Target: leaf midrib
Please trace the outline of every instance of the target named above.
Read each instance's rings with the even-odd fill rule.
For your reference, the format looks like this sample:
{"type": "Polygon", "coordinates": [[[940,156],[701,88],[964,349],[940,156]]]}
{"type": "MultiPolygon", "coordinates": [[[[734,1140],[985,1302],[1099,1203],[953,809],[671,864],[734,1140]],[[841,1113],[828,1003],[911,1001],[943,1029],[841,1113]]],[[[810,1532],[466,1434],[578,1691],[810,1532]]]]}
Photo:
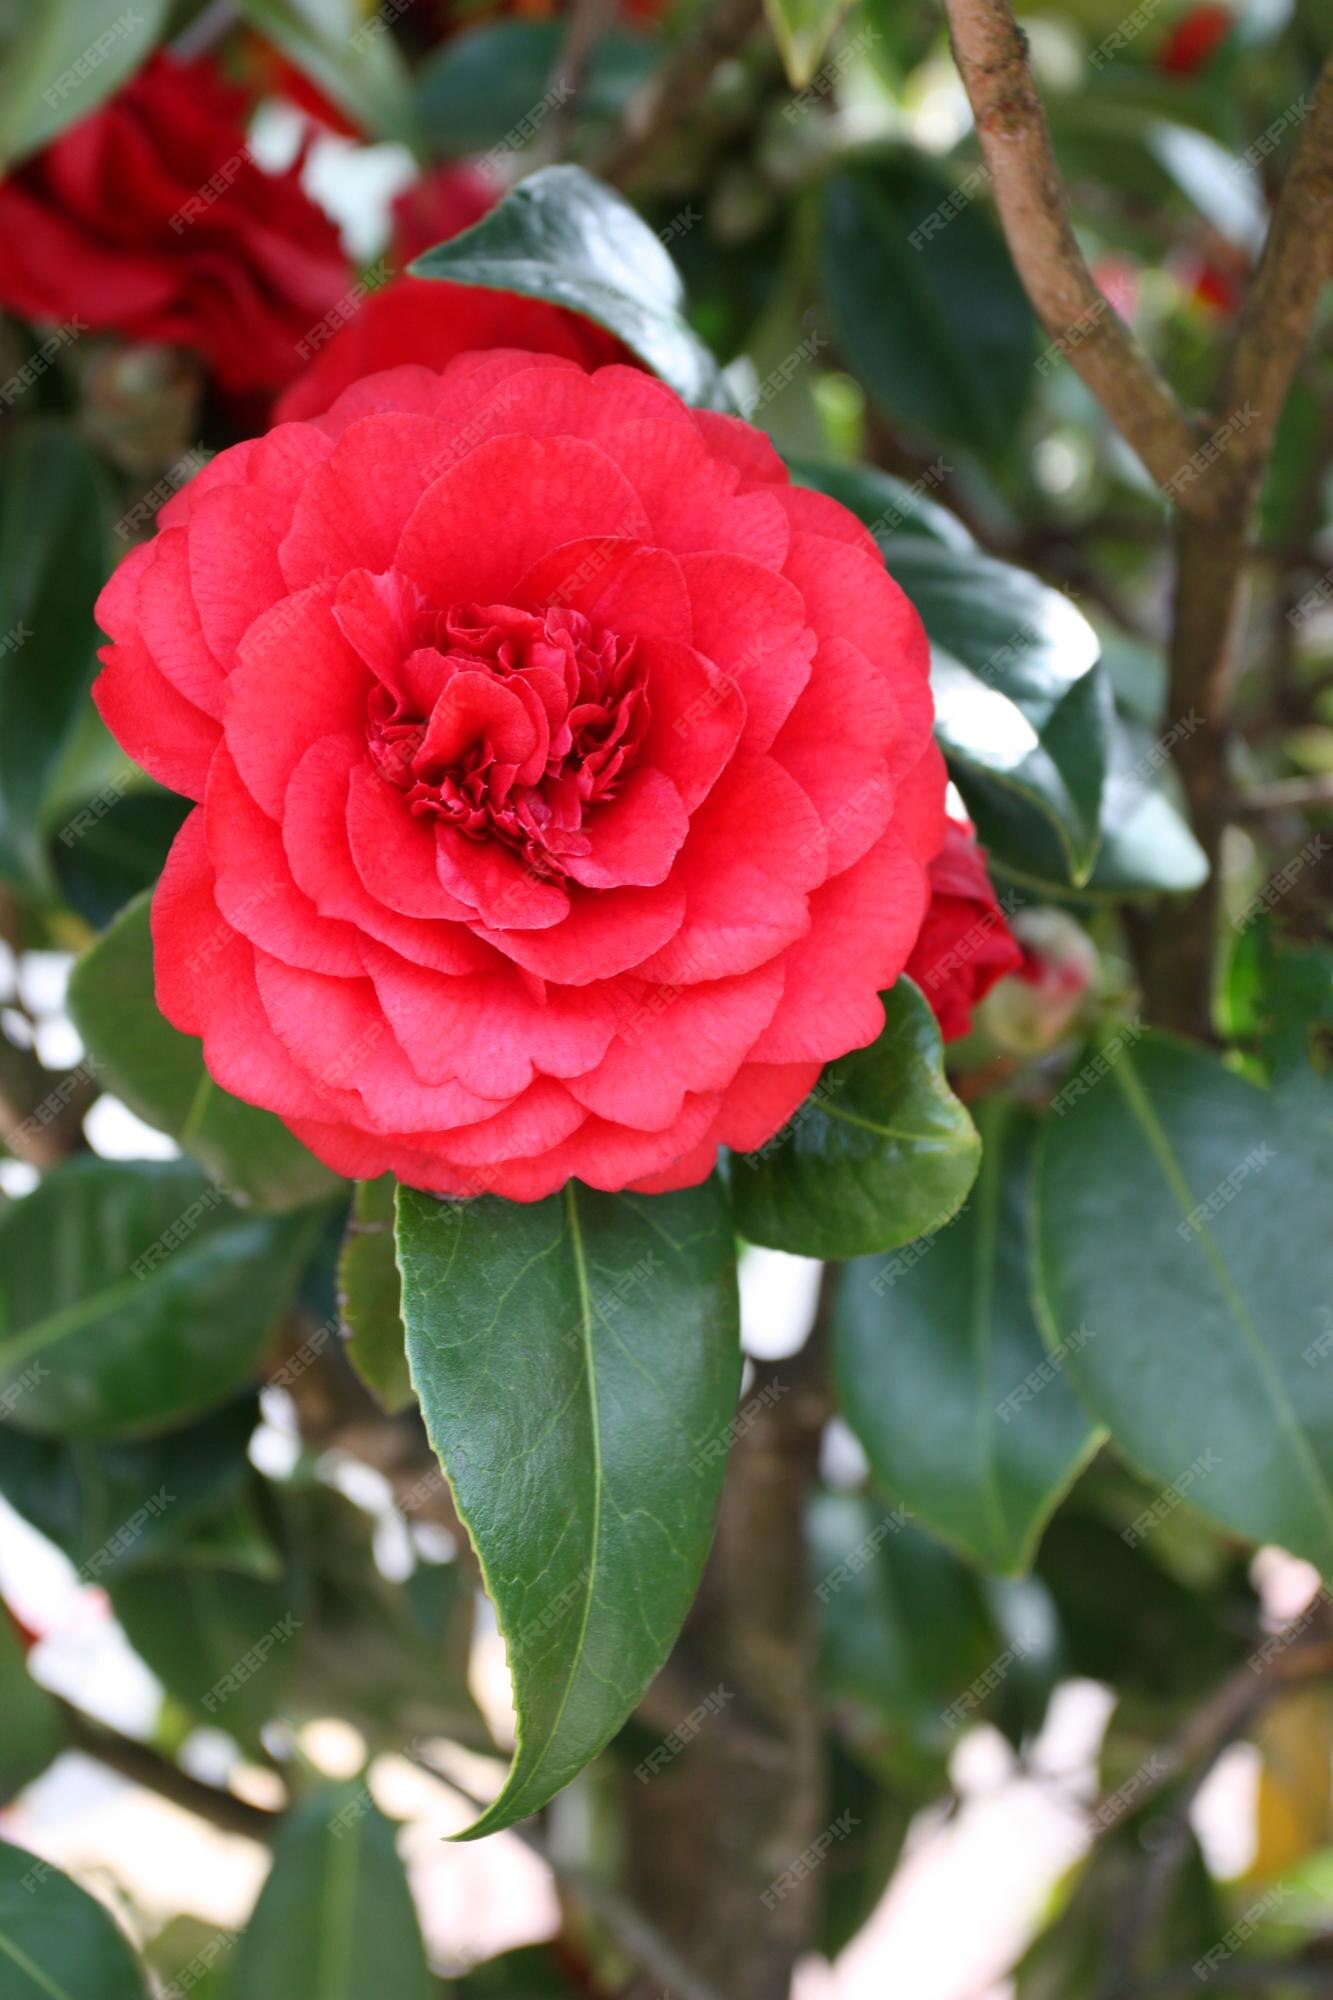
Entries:
{"type": "MultiPolygon", "coordinates": [[[[1333,1494],[1320,1476],[1318,1463],[1249,1308],[1214,1237],[1210,1223],[1206,1221],[1192,1231],[1192,1239],[1207,1262],[1218,1289],[1250,1353],[1257,1374],[1267,1391],[1280,1428],[1289,1437],[1319,1513],[1333,1537],[1333,1494]]],[[[1174,1152],[1169,1136],[1159,1120],[1130,1053],[1125,1052],[1112,1072],[1180,1209],[1183,1220],[1198,1206],[1174,1152]]]]}
{"type": "Polygon", "coordinates": [[[18,1966],[19,1970],[27,1975],[39,1990],[50,1996],[50,2000],[73,2000],[73,1996],[56,1984],[6,1936],[4,1932],[0,1930],[0,1951],[18,1966]]]}

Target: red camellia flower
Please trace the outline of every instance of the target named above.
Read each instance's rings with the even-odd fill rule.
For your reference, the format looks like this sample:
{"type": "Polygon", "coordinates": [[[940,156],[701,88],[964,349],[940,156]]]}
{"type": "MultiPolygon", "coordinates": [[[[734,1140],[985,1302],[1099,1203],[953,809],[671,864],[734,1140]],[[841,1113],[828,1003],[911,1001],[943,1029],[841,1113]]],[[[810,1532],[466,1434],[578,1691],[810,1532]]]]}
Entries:
{"type": "Polygon", "coordinates": [[[209,61],[182,64],[159,52],[113,100],[79,122],[0,184],[0,304],[30,319],[78,321],[143,342],[178,343],[199,351],[219,385],[230,392],[273,391],[293,379],[302,365],[297,346],[347,290],[350,274],[333,225],[300,189],[298,165],[277,176],[262,172],[247,151],[244,123],[245,93],[231,89],[209,61]]]}
{"type": "Polygon", "coordinates": [[[368,295],[276,404],[274,415],[281,422],[318,417],[347,389],[369,375],[410,363],[438,371],[462,354],[503,347],[561,356],[589,369],[630,358],[618,342],[592,322],[541,301],[501,292],[402,276],[368,295]]]}
{"type": "Polygon", "coordinates": [[[984,853],[976,841],[971,822],[949,818],[943,846],[929,866],[930,901],[920,934],[905,968],[932,1006],[945,1041],[958,1039],[970,1032],[972,1010],[1000,978],[1019,969],[1024,953],[1011,932],[987,874],[984,853]]]}
{"type": "Polygon", "coordinates": [[[316,422],[288,424],[218,455],[159,515],[159,534],[125,558],[98,605],[111,645],[96,699],[121,744],[161,781],[201,802],[177,837],[153,906],[158,1002],[227,1090],[271,1109],[328,1165],[354,1178],[392,1172],[424,1189],[538,1199],[574,1175],[595,1187],[658,1190],[698,1183],[722,1144],[752,1149],[786,1121],[830,1058],[873,1040],[884,1019],[878,993],[902,970],[922,919],[928,862],[944,838],[944,770],[932,743],[925,635],[862,525],[830,499],[794,488],[765,438],[739,420],[692,411],[645,372],[501,350],[460,357],[440,374],[410,366],[362,380],[316,422]]]}

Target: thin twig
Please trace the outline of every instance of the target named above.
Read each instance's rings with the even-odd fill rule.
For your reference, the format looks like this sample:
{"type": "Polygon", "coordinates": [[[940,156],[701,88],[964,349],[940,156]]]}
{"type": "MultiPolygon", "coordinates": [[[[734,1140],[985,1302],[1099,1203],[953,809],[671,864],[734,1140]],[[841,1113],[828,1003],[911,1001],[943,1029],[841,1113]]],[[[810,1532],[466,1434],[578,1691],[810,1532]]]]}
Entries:
{"type": "Polygon", "coordinates": [[[759,24],[762,14],[762,0],[716,0],[701,8],[693,28],[683,36],[667,66],[638,93],[627,108],[620,131],[596,167],[602,178],[619,187],[633,179],[694,109],[719,63],[742,47],[759,24]]]}
{"type": "Polygon", "coordinates": [[[194,1778],[144,1743],[123,1735],[92,1719],[67,1701],[53,1696],[71,1746],[124,1777],[203,1819],[225,1833],[265,1841],[271,1838],[282,1818],[282,1812],[262,1807],[194,1778]]]}

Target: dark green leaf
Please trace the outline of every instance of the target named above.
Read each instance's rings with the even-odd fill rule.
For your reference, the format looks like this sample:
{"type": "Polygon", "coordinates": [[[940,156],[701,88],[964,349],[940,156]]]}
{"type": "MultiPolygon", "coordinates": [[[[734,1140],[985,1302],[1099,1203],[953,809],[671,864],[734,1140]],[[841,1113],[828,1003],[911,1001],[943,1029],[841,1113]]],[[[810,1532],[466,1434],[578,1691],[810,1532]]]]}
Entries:
{"type": "Polygon", "coordinates": [[[188,1561],[145,1567],[110,1582],[111,1604],[134,1649],[193,1722],[226,1731],[247,1745],[257,1741],[262,1726],[281,1711],[303,1640],[305,1593],[290,1577],[271,1579],[188,1561]]]}
{"type": "Polygon", "coordinates": [[[250,1470],[245,1451],[258,1419],[257,1399],[245,1394],[196,1424],[149,1440],[101,1445],[37,1437],[10,1429],[0,1456],[0,1491],[19,1513],[64,1552],[76,1569],[88,1568],[91,1581],[154,1558],[194,1529],[201,1517],[226,1504],[245,1482],[250,1470]],[[153,1513],[130,1537],[123,1534],[126,1521],[163,1487],[174,1497],[168,1510],[153,1513]]]}
{"type": "Polygon", "coordinates": [[[100,1080],[141,1117],[169,1134],[237,1198],[262,1208],[282,1210],[313,1202],[344,1185],[312,1156],[273,1114],[245,1103],[221,1089],[206,1072],[198,1040],[178,1033],[160,1014],[154,998],[149,893],[137,898],[79,960],[71,977],[68,1002],[72,1018],[97,1065],[100,1080]]]}
{"type": "Polygon", "coordinates": [[[53,1866],[21,1848],[0,1841],[0,1991],[6,2000],[147,2000],[147,1987],[129,1946],[104,1907],[53,1866]]]}
{"type": "Polygon", "coordinates": [[[0,871],[34,890],[47,889],[51,878],[39,823],[46,786],[95,670],[96,631],[91,610],[105,573],[108,509],[105,482],[95,460],[70,429],[51,420],[25,422],[9,441],[0,460],[0,871]]]}
{"type": "Polygon", "coordinates": [[[1053,831],[1071,881],[1086,881],[1097,855],[1102,795],[1108,766],[1113,715],[1109,685],[1099,665],[1096,633],[1068,598],[1023,570],[976,552],[951,550],[919,536],[894,535],[881,542],[890,573],[914,602],[932,643],[937,735],[986,843],[1003,859],[1023,859],[1036,838],[1044,854],[1053,831]]]}
{"type": "Polygon", "coordinates": [[[225,1991],[237,2000],[363,2000],[430,2000],[434,1989],[425,1959],[419,1924],[395,1839],[396,1827],[377,1810],[364,1784],[353,1782],[320,1788],[290,1813],[275,1843],[273,1864],[246,1932],[237,1945],[225,1991]]]}
{"type": "Polygon", "coordinates": [[[969,1115],[948,1087],[937,1023],[913,982],[902,977],[885,997],[886,1026],[874,1044],[830,1064],[810,1098],[762,1149],[735,1158],[732,1171],[733,1200],[739,1226],[750,1241],[816,1257],[846,1258],[895,1248],[942,1226],[963,1202],[977,1172],[981,1146],[969,1115]]]}
{"type": "MultiPolygon", "coordinates": [[[[49,1694],[30,1677],[19,1637],[4,1606],[0,1601],[0,1714],[3,1718],[3,1729],[0,1733],[0,1807],[8,1803],[17,1791],[40,1775],[63,1747],[63,1734],[57,1710],[49,1694]]],[[[3,1955],[0,1951],[0,1992],[5,1992],[3,1955]]]]}
{"type": "Polygon", "coordinates": [[[486,1197],[459,1204],[399,1189],[398,1250],[412,1374],[430,1436],[478,1554],[508,1649],[518,1721],[514,1765],[501,1795],[469,1832],[490,1832],[521,1819],[551,1798],[615,1733],[671,1650],[706,1557],[739,1377],[738,1304],[731,1222],[717,1179],[701,1187],[655,1198],[597,1193],[571,1181],[561,1194],[527,1205],[486,1197]]]}
{"type": "Polygon", "coordinates": [[[623,198],[577,167],[556,165],[537,172],[519,184],[498,207],[473,228],[426,253],[411,266],[413,275],[511,292],[563,306],[596,322],[620,339],[688,402],[712,408],[730,407],[715,360],[686,322],[683,290],[672,259],[652,230],[623,198]]]}
{"type": "Polygon", "coordinates": [[[874,1759],[876,1750],[895,1743],[911,1771],[942,1776],[942,1763],[957,1735],[956,1704],[1002,1649],[976,1574],[915,1525],[905,1511],[865,1495],[818,1494],[809,1512],[810,1569],[818,1602],[822,1637],[821,1675],[827,1696],[848,1706],[858,1746],[874,1759]]]}
{"type": "Polygon", "coordinates": [[[1200,1049],[1154,1033],[1121,1050],[1099,1081],[1081,1074],[1079,1095],[1066,1087],[1042,1145],[1037,1188],[1037,1303],[1047,1340],[1056,1343],[1085,1321],[1098,1335],[1069,1357],[1070,1373],[1127,1457],[1160,1483],[1167,1513],[1184,1498],[1251,1539],[1276,1542],[1326,1568],[1333,1564],[1333,1244],[1327,1225],[1327,1193],[1333,1157],[1327,1090],[1309,1075],[1273,1092],[1257,1089],[1200,1049]]]}
{"type": "Polygon", "coordinates": [[[843,1413],[860,1439],[880,1487],[920,1516],[926,1525],[989,1569],[1017,1573],[1029,1565],[1043,1524],[1096,1441],[1096,1429],[1061,1374],[1062,1362],[1047,1359],[1028,1298],[1027,1217],[1032,1126],[1016,1106],[991,1097],[976,1114],[983,1147],[980,1170],[968,1204],[947,1228],[888,1259],[862,1259],[848,1268],[839,1286],[835,1322],[837,1369],[843,1413]]]}
{"type": "Polygon", "coordinates": [[[241,1216],[218,1189],[185,1162],[116,1162],[87,1158],[67,1162],[0,1215],[0,1392],[18,1429],[76,1438],[148,1435],[226,1399],[253,1371],[296,1278],[311,1226],[307,1217],[273,1218],[241,1216]]]}
{"type": "Polygon", "coordinates": [[[843,168],[827,184],[822,215],[822,281],[843,353],[888,417],[928,436],[990,454],[1011,444],[1037,381],[1035,322],[1001,237],[982,201],[956,196],[953,182],[921,155],[903,152],[843,168]]]}
{"type": "Polygon", "coordinates": [[[349,1333],[346,1351],[358,1374],[386,1410],[394,1414],[408,1407],[414,1399],[405,1348],[400,1279],[394,1252],[394,1181],[390,1175],[375,1181],[356,1184],[352,1213],[338,1263],[339,1308],[349,1333]]]}
{"type": "Polygon", "coordinates": [[[161,873],[173,840],[191,809],[189,802],[144,780],[124,792],[107,792],[78,804],[51,833],[47,848],[63,896],[93,928],[103,929],[134,896],[154,885],[161,873]]]}
{"type": "MultiPolygon", "coordinates": [[[[517,143],[539,134],[544,121],[559,109],[562,99],[551,89],[568,31],[565,21],[511,18],[487,21],[452,34],[417,70],[418,114],[432,149],[454,158],[484,152],[518,134],[517,143]]],[[[578,93],[577,114],[580,125],[614,116],[654,69],[660,50],[653,38],[613,28],[599,35],[578,93]]]]}

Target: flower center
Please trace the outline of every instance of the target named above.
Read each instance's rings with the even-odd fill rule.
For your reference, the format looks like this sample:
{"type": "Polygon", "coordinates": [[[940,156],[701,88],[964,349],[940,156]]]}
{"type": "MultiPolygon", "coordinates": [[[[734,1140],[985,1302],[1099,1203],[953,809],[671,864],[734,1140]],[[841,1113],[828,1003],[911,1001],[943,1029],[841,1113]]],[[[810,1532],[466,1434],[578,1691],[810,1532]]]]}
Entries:
{"type": "Polygon", "coordinates": [[[560,607],[532,614],[508,606],[457,605],[444,612],[423,612],[415,635],[419,642],[405,657],[392,681],[378,679],[369,699],[368,730],[371,757],[383,778],[403,792],[413,813],[438,817],[473,840],[499,839],[544,875],[564,876],[566,860],[589,851],[583,820],[601,802],[613,797],[623,776],[632,768],[650,722],[649,699],[637,641],[594,629],[585,614],[560,607]]]}

